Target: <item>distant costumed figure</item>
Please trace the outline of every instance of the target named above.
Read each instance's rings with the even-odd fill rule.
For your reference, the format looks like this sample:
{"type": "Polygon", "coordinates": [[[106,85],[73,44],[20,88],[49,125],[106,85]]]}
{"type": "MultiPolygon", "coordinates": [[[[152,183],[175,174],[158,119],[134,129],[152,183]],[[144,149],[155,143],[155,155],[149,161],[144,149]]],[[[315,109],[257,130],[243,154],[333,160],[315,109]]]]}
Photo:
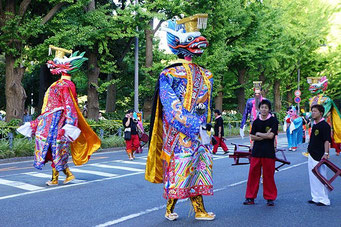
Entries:
{"type": "Polygon", "coordinates": [[[309,100],[310,107],[316,104],[324,105],[325,111],[323,116],[327,122],[331,126],[332,136],[331,148],[335,148],[336,155],[340,155],[341,149],[341,114],[333,100],[329,97],[324,94],[327,89],[328,83],[328,79],[324,76],[322,77],[308,77],[307,80],[310,85],[309,90],[314,96],[309,100]]]}
{"type": "Polygon", "coordinates": [[[96,151],[101,145],[101,141],[85,120],[78,106],[75,84],[71,80],[71,74],[79,70],[80,66],[88,59],[83,56],[85,52],[78,55],[78,51],[74,53],[71,50],[50,46],[50,52],[55,49],[56,53],[54,61],[48,60],[47,65],[53,75],[57,75],[61,74],[61,78],[50,86],[45,93],[41,114],[36,120],[26,123],[17,129],[18,132],[28,137],[35,136],[34,168],[41,170],[48,161],[52,161],[52,180],[45,183],[49,186],[58,185],[59,172],[63,171],[66,177],[64,185],[75,179],[67,164],[70,152],[70,146],[73,161],[75,165],[81,165],[87,163],[92,153],[96,151]],[[68,59],[65,55],[66,53],[72,54],[68,59]]]}
{"type": "Polygon", "coordinates": [[[302,144],[303,134],[303,119],[299,116],[297,115],[297,111],[295,107],[291,106],[287,112],[287,116],[285,117],[284,126],[283,128],[286,132],[288,143],[289,151],[296,151],[297,149],[298,144],[302,144]]]}
{"type": "Polygon", "coordinates": [[[212,150],[210,130],[212,126],[210,124],[212,116],[211,109],[213,79],[210,71],[192,62],[192,57],[201,55],[208,43],[205,37],[201,36],[199,29],[206,28],[208,14],[198,14],[193,16],[179,20],[169,20],[167,28],[162,29],[167,32],[168,47],[180,58],[177,62],[164,69],[159,76],[156,87],[152,112],[149,149],[146,168],[145,179],[153,183],[164,183],[164,196],[167,200],[166,212],[165,217],[169,220],[174,220],[179,217],[173,210],[178,199],[190,198],[195,212],[195,220],[213,220],[215,215],[205,210],[202,195],[213,195],[212,164],[211,148],[212,150]]]}
{"type": "Polygon", "coordinates": [[[251,132],[251,127],[254,120],[257,119],[259,112],[259,103],[264,99],[261,94],[261,87],[262,81],[255,81],[253,82],[254,88],[253,87],[254,92],[254,96],[253,98],[249,98],[246,103],[242,119],[240,129],[240,135],[243,139],[244,138],[244,134],[246,123],[248,119],[249,115],[250,117],[250,130],[251,132]]]}

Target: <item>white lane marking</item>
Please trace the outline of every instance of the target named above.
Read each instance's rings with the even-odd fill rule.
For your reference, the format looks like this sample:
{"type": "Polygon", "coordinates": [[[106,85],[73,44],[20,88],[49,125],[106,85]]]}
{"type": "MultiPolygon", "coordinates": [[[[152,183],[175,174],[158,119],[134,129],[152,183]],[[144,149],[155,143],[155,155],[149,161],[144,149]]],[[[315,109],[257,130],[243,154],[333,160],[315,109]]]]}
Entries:
{"type": "Polygon", "coordinates": [[[217,155],[211,155],[213,156],[213,160],[217,160],[222,159],[229,158],[229,156],[217,155]]]}
{"type": "Polygon", "coordinates": [[[146,165],[145,161],[144,163],[135,161],[128,161],[120,160],[116,160],[111,162],[115,162],[127,164],[138,165],[142,165],[146,166],[146,165]]]}
{"type": "Polygon", "coordinates": [[[83,173],[95,175],[106,177],[114,177],[118,175],[116,174],[108,173],[97,171],[89,170],[85,170],[77,168],[73,168],[72,167],[71,172],[83,173]]]}
{"type": "Polygon", "coordinates": [[[25,183],[17,181],[6,180],[4,179],[0,179],[0,184],[3,185],[9,186],[17,188],[24,190],[30,191],[34,191],[39,190],[44,188],[42,187],[41,187],[25,183]]]}
{"type": "Polygon", "coordinates": [[[99,164],[95,163],[97,164],[90,164],[88,165],[98,167],[100,168],[104,168],[117,169],[130,171],[137,172],[143,172],[146,170],[142,169],[135,168],[120,166],[116,166],[103,164],[99,164]]]}
{"type": "Polygon", "coordinates": [[[0,197],[0,200],[8,199],[22,196],[36,193],[41,192],[53,190],[63,189],[65,188],[88,184],[96,182],[100,182],[108,180],[110,180],[118,178],[126,177],[135,175],[142,174],[142,172],[137,172],[133,173],[122,175],[106,178],[99,179],[90,181],[86,181],[81,183],[75,184],[69,184],[61,186],[55,187],[47,187],[40,190],[33,191],[21,193],[11,195],[0,197]]]}
{"type": "MultiPolygon", "coordinates": [[[[142,211],[138,213],[132,214],[110,221],[106,222],[102,224],[96,225],[96,227],[105,227],[117,224],[146,214],[163,209],[167,206],[165,205],[157,207],[156,207],[142,211]]],[[[213,190],[215,192],[222,191],[227,189],[231,187],[237,186],[247,182],[247,180],[243,180],[235,183],[233,183],[224,187],[213,190]]],[[[292,168],[300,166],[307,163],[307,160],[306,162],[300,163],[297,164],[283,169],[281,171],[287,170],[292,168]]],[[[185,200],[177,201],[179,202],[177,203],[186,201],[186,199],[185,200]]]]}
{"type": "MultiPolygon", "coordinates": [[[[22,174],[27,175],[40,178],[49,179],[51,178],[51,175],[43,173],[33,172],[27,172],[29,173],[24,173],[22,174]]],[[[75,179],[71,181],[73,182],[71,183],[80,183],[85,181],[83,180],[81,180],[75,179]]],[[[63,181],[64,179],[65,181],[65,176],[59,176],[59,180],[63,181]]]]}

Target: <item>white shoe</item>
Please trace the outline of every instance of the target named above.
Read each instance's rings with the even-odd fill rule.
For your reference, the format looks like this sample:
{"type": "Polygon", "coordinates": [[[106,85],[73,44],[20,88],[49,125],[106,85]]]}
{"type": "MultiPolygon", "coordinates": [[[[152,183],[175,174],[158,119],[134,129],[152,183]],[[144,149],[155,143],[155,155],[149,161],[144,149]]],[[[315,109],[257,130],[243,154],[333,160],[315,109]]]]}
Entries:
{"type": "Polygon", "coordinates": [[[177,213],[171,213],[169,214],[165,214],[165,218],[171,221],[173,221],[177,219],[179,217],[177,213]]]}

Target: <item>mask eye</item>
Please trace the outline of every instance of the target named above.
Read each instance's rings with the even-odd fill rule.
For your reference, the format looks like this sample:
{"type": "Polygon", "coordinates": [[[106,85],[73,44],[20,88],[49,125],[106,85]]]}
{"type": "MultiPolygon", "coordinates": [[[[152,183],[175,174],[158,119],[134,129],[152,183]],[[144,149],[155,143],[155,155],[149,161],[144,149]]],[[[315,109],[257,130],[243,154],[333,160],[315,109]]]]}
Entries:
{"type": "Polygon", "coordinates": [[[187,41],[190,42],[194,40],[195,39],[191,36],[187,38],[187,41]]]}

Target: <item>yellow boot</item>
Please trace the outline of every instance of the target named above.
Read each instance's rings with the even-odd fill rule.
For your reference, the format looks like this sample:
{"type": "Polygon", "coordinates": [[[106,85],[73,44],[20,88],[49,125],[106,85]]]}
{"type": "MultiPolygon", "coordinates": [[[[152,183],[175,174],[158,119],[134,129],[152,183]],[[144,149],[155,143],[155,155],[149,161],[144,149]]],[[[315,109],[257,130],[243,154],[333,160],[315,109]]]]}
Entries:
{"type": "Polygon", "coordinates": [[[66,179],[64,180],[63,184],[66,184],[70,182],[75,179],[75,177],[71,172],[68,166],[67,168],[63,170],[64,174],[66,175],[66,179]]]}
{"type": "Polygon", "coordinates": [[[195,213],[195,219],[198,220],[214,220],[216,215],[211,212],[206,212],[203,201],[202,195],[197,195],[199,196],[190,197],[190,199],[192,203],[195,213]]]}
{"type": "Polygon", "coordinates": [[[55,168],[52,168],[52,178],[51,180],[46,182],[46,185],[49,186],[54,186],[58,185],[58,181],[59,173],[55,168]]]}
{"type": "Polygon", "coordinates": [[[171,221],[176,220],[178,218],[178,214],[173,212],[174,210],[175,205],[178,199],[168,199],[167,203],[166,210],[165,218],[171,221]]]}

